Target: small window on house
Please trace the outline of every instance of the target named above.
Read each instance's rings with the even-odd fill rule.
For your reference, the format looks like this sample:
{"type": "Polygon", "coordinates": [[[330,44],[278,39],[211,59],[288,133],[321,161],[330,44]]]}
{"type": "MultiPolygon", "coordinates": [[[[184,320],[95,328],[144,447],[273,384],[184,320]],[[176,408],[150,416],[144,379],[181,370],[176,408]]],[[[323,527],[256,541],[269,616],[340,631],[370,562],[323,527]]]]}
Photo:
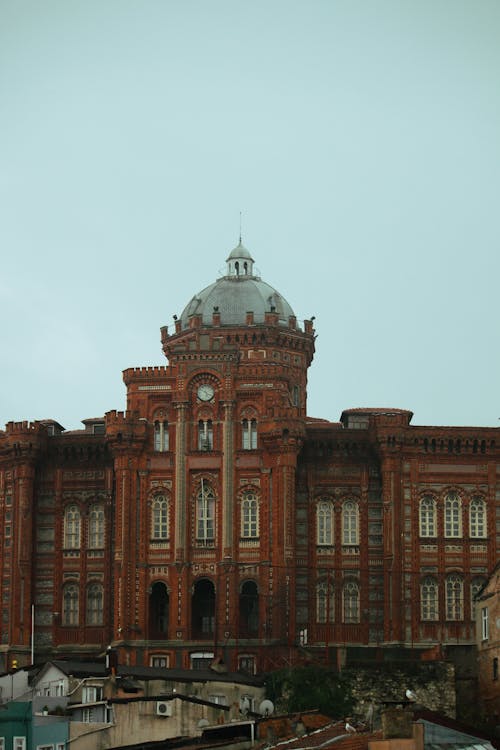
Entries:
{"type": "Polygon", "coordinates": [[[196,670],[204,669],[208,668],[213,661],[214,657],[214,652],[195,652],[190,655],[191,669],[196,670]]]}
{"type": "Polygon", "coordinates": [[[95,721],[94,716],[95,716],[95,712],[93,708],[87,708],[82,710],[82,721],[85,723],[91,723],[95,721]]]}
{"type": "Polygon", "coordinates": [[[154,450],[158,452],[165,452],[169,450],[169,438],[168,421],[163,421],[157,420],[154,424],[154,450]]]}
{"type": "Polygon", "coordinates": [[[257,423],[255,419],[248,420],[247,418],[242,421],[242,448],[245,450],[253,450],[257,448],[257,423]]]}
{"type": "Polygon", "coordinates": [[[200,420],[198,424],[198,450],[203,451],[209,451],[213,450],[213,426],[211,420],[200,420]]]}
{"type": "Polygon", "coordinates": [[[246,673],[252,675],[254,675],[256,671],[256,659],[254,655],[239,655],[238,658],[238,670],[246,673]]]}
{"type": "Polygon", "coordinates": [[[222,694],[211,694],[208,696],[208,700],[213,703],[215,703],[219,705],[227,706],[229,705],[228,700],[226,696],[222,694]]]}
{"type": "Polygon", "coordinates": [[[95,423],[93,426],[92,431],[94,435],[104,435],[105,433],[105,424],[103,423],[95,423]]]}
{"type": "Polygon", "coordinates": [[[26,737],[22,736],[14,736],[13,739],[13,750],[26,750],[26,737]]]}
{"type": "Polygon", "coordinates": [[[169,664],[169,659],[168,655],[158,655],[150,657],[150,666],[156,668],[168,668],[169,664]]]}
{"type": "Polygon", "coordinates": [[[102,686],[87,686],[82,689],[82,703],[93,703],[102,700],[103,691],[102,686]]]}

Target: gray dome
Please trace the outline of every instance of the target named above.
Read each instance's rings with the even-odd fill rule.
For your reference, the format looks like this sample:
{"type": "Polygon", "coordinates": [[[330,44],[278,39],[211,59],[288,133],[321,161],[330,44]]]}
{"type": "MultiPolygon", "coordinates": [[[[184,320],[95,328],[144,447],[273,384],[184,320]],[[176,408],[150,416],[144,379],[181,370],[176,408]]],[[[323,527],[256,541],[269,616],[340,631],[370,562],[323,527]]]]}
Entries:
{"type": "Polygon", "coordinates": [[[280,325],[288,327],[290,316],[294,316],[294,312],[288,303],[276,290],[253,273],[253,258],[247,249],[240,244],[232,251],[227,259],[227,274],[194,296],[183,311],[181,317],[182,329],[188,328],[188,318],[193,315],[202,315],[202,325],[213,325],[213,312],[220,312],[220,325],[246,325],[246,313],[253,312],[255,324],[265,323],[265,312],[270,312],[272,308],[278,313],[280,325]]]}

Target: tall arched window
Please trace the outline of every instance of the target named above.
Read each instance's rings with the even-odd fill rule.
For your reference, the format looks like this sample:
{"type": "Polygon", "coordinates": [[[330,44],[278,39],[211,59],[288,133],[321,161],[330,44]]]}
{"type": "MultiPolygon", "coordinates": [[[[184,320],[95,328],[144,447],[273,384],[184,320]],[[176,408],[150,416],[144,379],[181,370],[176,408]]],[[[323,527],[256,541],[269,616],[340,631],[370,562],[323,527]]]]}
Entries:
{"type": "Polygon", "coordinates": [[[157,495],[152,502],[152,525],[151,532],[153,540],[164,540],[168,539],[168,502],[166,497],[162,495],[157,495]]]}
{"type": "Polygon", "coordinates": [[[343,589],[343,619],[344,623],[359,623],[360,619],[360,606],[359,587],[357,583],[353,581],[349,581],[344,584],[343,589]]]}
{"type": "Polygon", "coordinates": [[[93,505],[89,511],[89,547],[92,549],[104,549],[104,536],[105,526],[104,509],[103,505],[93,505]]]}
{"type": "Polygon", "coordinates": [[[81,525],[81,519],[79,507],[75,505],[70,505],[65,509],[64,524],[64,549],[80,549],[81,525]]]}
{"type": "Polygon", "coordinates": [[[446,619],[449,620],[456,621],[463,620],[464,615],[463,598],[463,579],[461,575],[455,573],[447,576],[446,583],[446,619]]]}
{"type": "Polygon", "coordinates": [[[469,520],[470,538],[484,538],[487,534],[486,505],[484,501],[481,497],[476,496],[471,499],[469,510],[469,520]]]}
{"type": "Polygon", "coordinates": [[[462,536],[462,506],[460,496],[455,492],[450,492],[446,495],[444,509],[444,515],[445,537],[454,538],[458,538],[462,536]]]}
{"type": "Polygon", "coordinates": [[[241,536],[243,539],[254,538],[258,538],[259,534],[258,500],[256,494],[250,491],[249,491],[244,494],[241,504],[241,536]]]}
{"type": "Polygon", "coordinates": [[[79,624],[79,586],[75,583],[66,583],[63,588],[62,617],[62,623],[66,626],[75,626],[79,624]]]}
{"type": "Polygon", "coordinates": [[[476,603],[475,598],[476,596],[482,588],[485,582],[485,578],[477,577],[471,581],[470,589],[471,597],[471,620],[475,622],[476,616],[476,603]]]}
{"type": "Polygon", "coordinates": [[[243,419],[242,424],[242,448],[246,450],[251,450],[257,448],[257,421],[254,419],[243,419]]]}
{"type": "Polygon", "coordinates": [[[88,586],[87,591],[86,616],[86,624],[97,626],[103,624],[103,586],[98,583],[94,583],[88,586]]]}
{"type": "Polygon", "coordinates": [[[359,545],[359,513],[358,502],[351,500],[347,500],[343,502],[342,511],[342,545],[359,545]]]}
{"type": "Polygon", "coordinates": [[[438,621],[438,586],[436,581],[432,576],[427,576],[422,581],[420,585],[420,603],[421,621],[438,621]]]}
{"type": "Polygon", "coordinates": [[[317,545],[329,546],[333,544],[333,521],[334,515],[332,502],[328,500],[322,500],[317,505],[316,517],[317,539],[317,545]]]}
{"type": "Polygon", "coordinates": [[[335,608],[334,587],[332,582],[328,583],[325,581],[317,583],[316,590],[316,620],[318,624],[333,623],[335,618],[335,608]]]}
{"type": "Polygon", "coordinates": [[[213,426],[211,420],[200,420],[198,424],[198,450],[203,451],[209,451],[213,450],[213,426]]]}
{"type": "Polygon", "coordinates": [[[169,450],[169,438],[168,421],[164,420],[156,420],[154,423],[154,450],[160,452],[164,452],[169,450]]]}
{"type": "Polygon", "coordinates": [[[242,584],[239,599],[240,636],[254,636],[258,633],[259,613],[259,600],[257,584],[253,581],[246,581],[242,584]]]}
{"type": "Polygon", "coordinates": [[[422,537],[435,537],[437,533],[436,512],[436,500],[431,496],[427,495],[421,498],[420,503],[419,515],[420,535],[422,537]]]}
{"type": "Polygon", "coordinates": [[[212,488],[203,481],[202,482],[197,498],[196,529],[196,538],[199,543],[210,545],[214,543],[215,535],[215,496],[212,488]]]}

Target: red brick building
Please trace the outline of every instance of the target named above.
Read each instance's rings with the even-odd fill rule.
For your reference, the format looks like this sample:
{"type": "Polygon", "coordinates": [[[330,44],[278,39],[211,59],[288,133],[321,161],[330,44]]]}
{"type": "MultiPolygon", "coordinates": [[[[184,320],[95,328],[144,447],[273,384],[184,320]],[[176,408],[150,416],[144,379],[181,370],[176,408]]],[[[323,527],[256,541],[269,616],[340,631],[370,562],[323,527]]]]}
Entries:
{"type": "Polygon", "coordinates": [[[500,504],[500,452],[495,428],[412,426],[411,412],[398,409],[353,409],[342,412],[340,423],[306,417],[307,373],[316,346],[313,320],[299,325],[291,307],[280,294],[254,274],[252,256],[240,243],[228,257],[226,275],[193,297],[170,331],[164,326],[161,333],[167,366],[126,369],[127,410],[84,421],[84,431],[65,431],[57,422],[9,423],[0,435],[0,544],[2,631],[0,647],[4,665],[30,662],[32,644],[37,656],[98,654],[113,643],[123,663],[197,667],[218,656],[229,669],[261,670],[299,660],[306,645],[308,653],[329,661],[345,648],[432,647],[442,644],[471,645],[475,640],[472,598],[498,560],[496,518],[500,504]]]}

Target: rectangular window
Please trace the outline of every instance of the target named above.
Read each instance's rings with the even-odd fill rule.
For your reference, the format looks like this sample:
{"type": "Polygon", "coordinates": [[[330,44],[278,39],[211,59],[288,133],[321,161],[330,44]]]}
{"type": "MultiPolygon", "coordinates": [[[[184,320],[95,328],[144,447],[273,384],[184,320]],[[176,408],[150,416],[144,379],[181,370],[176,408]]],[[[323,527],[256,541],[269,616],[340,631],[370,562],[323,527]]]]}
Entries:
{"type": "Polygon", "coordinates": [[[13,736],[13,750],[26,750],[26,737],[17,736],[13,736]]]}
{"type": "Polygon", "coordinates": [[[38,745],[36,746],[37,750],[54,750],[54,746],[53,744],[49,744],[47,745],[38,745]]]}
{"type": "Polygon", "coordinates": [[[238,656],[238,669],[251,675],[254,675],[256,670],[256,665],[255,656],[251,655],[238,656]]]}
{"type": "Polygon", "coordinates": [[[211,420],[200,420],[198,428],[198,450],[203,451],[209,451],[213,450],[213,429],[211,420]]]}
{"type": "Polygon", "coordinates": [[[86,708],[88,709],[83,709],[82,714],[82,721],[85,723],[92,723],[94,720],[94,709],[92,708],[86,708]]]}
{"type": "Polygon", "coordinates": [[[228,700],[226,696],[222,694],[212,694],[208,696],[208,700],[219,705],[228,706],[228,700]]]}
{"type": "Polygon", "coordinates": [[[483,607],[481,611],[482,640],[487,640],[489,637],[489,632],[488,611],[488,607],[483,607]]]}
{"type": "Polygon", "coordinates": [[[102,700],[102,686],[85,686],[82,691],[82,703],[93,703],[102,700]]]}
{"type": "Polygon", "coordinates": [[[169,664],[169,659],[167,655],[163,656],[152,656],[150,660],[150,666],[157,668],[168,668],[169,664]]]}
{"type": "Polygon", "coordinates": [[[0,750],[5,750],[5,739],[4,737],[0,737],[0,750]]]}

